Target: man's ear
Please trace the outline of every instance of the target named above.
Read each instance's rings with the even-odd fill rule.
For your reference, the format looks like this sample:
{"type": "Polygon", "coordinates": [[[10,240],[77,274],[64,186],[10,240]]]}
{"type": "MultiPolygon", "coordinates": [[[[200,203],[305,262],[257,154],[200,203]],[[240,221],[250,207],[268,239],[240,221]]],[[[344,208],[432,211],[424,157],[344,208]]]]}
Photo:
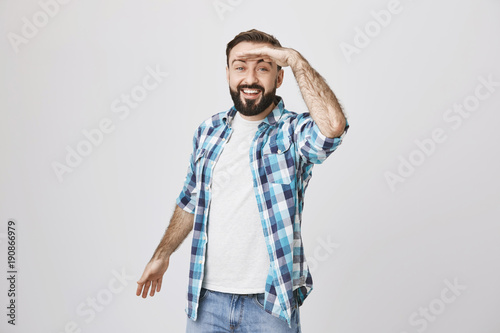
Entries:
{"type": "Polygon", "coordinates": [[[284,69],[280,69],[279,73],[278,71],[277,82],[276,87],[279,88],[283,82],[284,74],[284,69]]]}
{"type": "Polygon", "coordinates": [[[226,78],[229,85],[229,69],[227,65],[226,67],[226,78]]]}

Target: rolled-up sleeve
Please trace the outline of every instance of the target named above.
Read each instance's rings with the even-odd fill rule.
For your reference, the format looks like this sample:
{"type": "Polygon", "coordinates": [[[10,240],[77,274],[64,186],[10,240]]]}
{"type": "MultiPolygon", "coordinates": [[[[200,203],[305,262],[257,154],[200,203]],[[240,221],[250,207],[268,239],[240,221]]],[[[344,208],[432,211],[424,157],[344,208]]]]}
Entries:
{"type": "Polygon", "coordinates": [[[193,137],[193,150],[190,157],[187,173],[182,190],[176,200],[176,204],[182,209],[189,213],[194,214],[196,206],[196,200],[197,196],[196,187],[196,182],[195,161],[196,158],[198,131],[196,131],[193,137]]]}
{"type": "Polygon", "coordinates": [[[318,126],[312,118],[309,113],[303,113],[298,115],[294,122],[293,131],[294,140],[296,144],[299,155],[307,162],[317,164],[321,164],[341,143],[349,127],[348,121],[346,119],[346,124],[343,132],[339,137],[329,138],[322,134],[318,126]]]}

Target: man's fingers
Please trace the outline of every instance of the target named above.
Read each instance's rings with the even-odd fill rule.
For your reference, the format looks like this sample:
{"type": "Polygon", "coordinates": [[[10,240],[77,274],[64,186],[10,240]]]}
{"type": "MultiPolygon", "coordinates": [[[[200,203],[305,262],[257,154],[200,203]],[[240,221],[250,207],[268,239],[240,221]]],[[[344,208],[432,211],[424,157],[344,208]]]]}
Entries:
{"type": "Polygon", "coordinates": [[[140,296],[145,283],[147,282],[146,272],[144,272],[140,279],[137,282],[138,285],[136,293],[137,296],[140,296]]]}
{"type": "Polygon", "coordinates": [[[245,58],[252,57],[264,57],[268,58],[271,57],[269,50],[260,48],[258,49],[256,49],[238,52],[234,55],[237,57],[241,57],[245,58]]]}
{"type": "Polygon", "coordinates": [[[264,55],[260,54],[255,54],[257,55],[250,55],[238,57],[236,57],[242,60],[262,60],[265,62],[272,63],[277,61],[264,55]]]}
{"type": "Polygon", "coordinates": [[[261,60],[261,59],[265,62],[273,63],[274,61],[275,63],[279,62],[278,57],[274,58],[268,53],[267,52],[263,52],[256,50],[250,50],[252,51],[240,52],[236,53],[236,57],[237,59],[246,60],[261,60]]]}
{"type": "Polygon", "coordinates": [[[157,281],[155,281],[157,280],[153,281],[151,285],[151,289],[150,296],[153,297],[155,293],[156,289],[157,281]]]}
{"type": "Polygon", "coordinates": [[[138,285],[136,293],[137,296],[140,296],[142,292],[143,286],[145,284],[138,282],[137,281],[138,285]]]}
{"type": "Polygon", "coordinates": [[[157,288],[157,292],[160,292],[162,284],[162,277],[160,277],[158,281],[157,288]]]}
{"type": "Polygon", "coordinates": [[[267,54],[265,54],[261,52],[248,51],[246,52],[240,52],[236,53],[236,57],[241,57],[246,58],[250,57],[265,56],[270,56],[267,54]]]}
{"type": "Polygon", "coordinates": [[[271,58],[268,54],[260,53],[241,53],[236,55],[237,58],[246,59],[262,59],[266,61],[270,61],[271,59],[271,58]]]}
{"type": "Polygon", "coordinates": [[[147,282],[144,287],[144,289],[142,295],[143,298],[146,298],[151,284],[151,281],[147,281],[147,282]]]}
{"type": "Polygon", "coordinates": [[[244,51],[237,52],[236,55],[241,54],[239,55],[250,54],[262,54],[271,55],[269,54],[275,50],[273,48],[265,47],[259,47],[261,48],[256,48],[244,51]]]}

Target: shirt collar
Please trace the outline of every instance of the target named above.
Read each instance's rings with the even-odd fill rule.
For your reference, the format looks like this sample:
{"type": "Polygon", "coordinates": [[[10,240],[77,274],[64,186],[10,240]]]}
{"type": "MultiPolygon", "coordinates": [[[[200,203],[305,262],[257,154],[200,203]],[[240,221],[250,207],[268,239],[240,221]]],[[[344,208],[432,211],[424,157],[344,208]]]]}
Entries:
{"type": "MultiPolygon", "coordinates": [[[[267,123],[268,125],[272,126],[278,122],[282,115],[284,110],[284,104],[283,100],[280,96],[276,96],[275,101],[276,107],[263,119],[263,123],[267,123]]],[[[229,126],[232,122],[237,111],[235,107],[234,106],[230,108],[222,119],[226,124],[229,120],[229,126]]],[[[259,127],[263,125],[261,124],[260,123],[259,127]]]]}

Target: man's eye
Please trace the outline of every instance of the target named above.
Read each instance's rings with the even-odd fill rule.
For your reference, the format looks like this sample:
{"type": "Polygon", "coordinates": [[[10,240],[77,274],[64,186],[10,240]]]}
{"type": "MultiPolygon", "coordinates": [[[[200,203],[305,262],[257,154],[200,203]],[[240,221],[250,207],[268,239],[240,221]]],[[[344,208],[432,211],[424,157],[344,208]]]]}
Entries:
{"type": "Polygon", "coordinates": [[[259,68],[259,71],[262,71],[265,72],[269,70],[266,68],[259,68]]]}
{"type": "Polygon", "coordinates": [[[236,67],[235,70],[238,71],[242,71],[243,69],[243,67],[236,67]]]}

